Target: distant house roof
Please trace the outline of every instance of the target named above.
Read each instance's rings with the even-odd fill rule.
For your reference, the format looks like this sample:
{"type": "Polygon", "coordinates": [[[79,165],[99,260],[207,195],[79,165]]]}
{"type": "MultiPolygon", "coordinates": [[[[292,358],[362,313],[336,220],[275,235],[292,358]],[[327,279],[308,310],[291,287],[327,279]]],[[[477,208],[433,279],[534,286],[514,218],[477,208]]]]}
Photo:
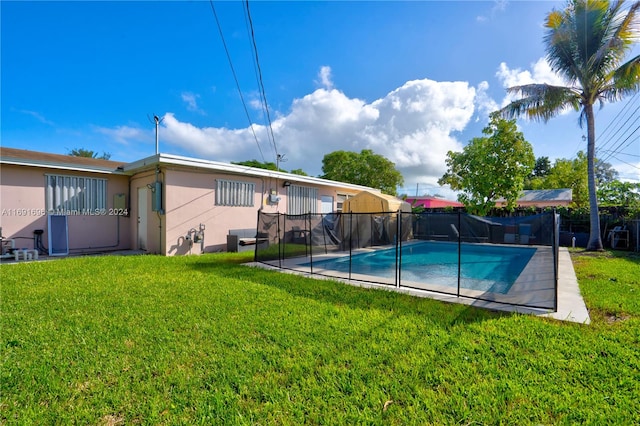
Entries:
{"type": "MultiPolygon", "coordinates": [[[[562,188],[560,189],[526,190],[523,191],[521,197],[516,201],[519,206],[547,207],[560,206],[568,206],[572,201],[572,189],[568,188],[562,188]]],[[[503,197],[496,201],[496,205],[504,205],[506,201],[503,197]]]]}
{"type": "Polygon", "coordinates": [[[463,207],[464,205],[459,202],[440,198],[431,196],[425,196],[421,197],[407,197],[406,200],[409,203],[414,207],[434,208],[453,207],[463,207]]]}

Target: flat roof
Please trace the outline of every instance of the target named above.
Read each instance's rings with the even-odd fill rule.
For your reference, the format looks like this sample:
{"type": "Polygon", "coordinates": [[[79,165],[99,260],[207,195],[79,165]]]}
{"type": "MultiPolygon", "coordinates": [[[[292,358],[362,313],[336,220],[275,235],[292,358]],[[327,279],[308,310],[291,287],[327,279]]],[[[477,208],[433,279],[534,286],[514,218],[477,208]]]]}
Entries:
{"type": "Polygon", "coordinates": [[[240,175],[273,178],[294,183],[304,183],[325,186],[339,187],[356,191],[361,191],[365,190],[379,193],[379,189],[349,183],[341,182],[315,177],[299,175],[290,173],[234,164],[181,156],[170,154],[161,153],[124,165],[124,171],[129,174],[133,174],[145,170],[151,169],[158,165],[170,165],[201,169],[240,175]]]}
{"type": "Polygon", "coordinates": [[[0,147],[0,163],[26,166],[122,175],[133,175],[139,172],[152,169],[159,165],[164,166],[170,165],[247,176],[273,178],[294,183],[312,184],[320,186],[340,187],[346,190],[361,191],[365,190],[376,193],[381,192],[377,189],[359,185],[335,181],[315,177],[298,175],[290,173],[257,168],[247,166],[161,153],[144,158],[130,163],[33,151],[13,148],[0,147]]]}
{"type": "Polygon", "coordinates": [[[91,172],[100,173],[124,174],[123,170],[118,168],[123,166],[127,163],[108,160],[57,154],[34,151],[12,148],[0,147],[0,163],[28,166],[91,172]]]}

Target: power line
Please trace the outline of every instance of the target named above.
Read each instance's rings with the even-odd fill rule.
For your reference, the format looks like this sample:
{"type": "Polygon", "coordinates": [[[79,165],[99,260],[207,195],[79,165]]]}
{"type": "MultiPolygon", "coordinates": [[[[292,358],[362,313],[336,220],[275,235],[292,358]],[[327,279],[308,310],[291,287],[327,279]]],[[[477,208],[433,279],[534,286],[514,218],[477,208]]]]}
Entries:
{"type": "Polygon", "coordinates": [[[636,165],[632,164],[618,158],[619,157],[613,156],[611,157],[627,165],[636,169],[640,170],[640,167],[636,165]]]}
{"type": "Polygon", "coordinates": [[[613,153],[613,154],[629,156],[633,157],[640,158],[640,155],[636,154],[625,153],[623,152],[616,153],[612,151],[608,150],[604,152],[607,153],[613,153]]]}
{"type": "Polygon", "coordinates": [[[247,118],[249,122],[249,126],[256,142],[261,157],[264,163],[266,161],[264,155],[261,148],[250,117],[239,83],[231,58],[222,30],[214,5],[213,0],[209,0],[210,4],[220,35],[224,48],[236,85],[244,110],[247,118]]]}
{"type": "Polygon", "coordinates": [[[632,136],[639,130],[640,130],[640,125],[638,125],[629,135],[626,139],[622,140],[614,149],[610,150],[610,152],[607,157],[602,161],[604,161],[609,158],[614,156],[614,154],[617,154],[623,150],[627,147],[631,145],[631,143],[638,140],[638,138],[631,139],[632,136]],[[630,141],[623,146],[623,144],[628,140],[630,141]]]}
{"type": "Polygon", "coordinates": [[[250,30],[250,35],[255,55],[255,64],[257,67],[259,82],[259,89],[261,97],[266,114],[271,142],[275,151],[276,161],[278,161],[278,151],[272,127],[272,123],[265,91],[263,81],[259,58],[254,29],[249,7],[249,1],[247,0],[244,3],[250,30]]]}
{"type": "MultiPolygon", "coordinates": [[[[630,104],[628,102],[623,109],[626,112],[631,112],[631,113],[622,124],[617,126],[616,129],[612,135],[607,137],[607,141],[598,147],[598,150],[602,150],[609,145],[614,145],[619,139],[623,138],[628,127],[625,130],[625,127],[633,117],[634,119],[634,113],[640,112],[640,106],[636,107],[636,109],[632,111],[631,109],[626,107],[630,104]],[[622,130],[624,132],[616,139],[614,139],[622,130]]],[[[621,121],[624,117],[624,115],[618,114],[610,124],[607,128],[608,130],[618,117],[621,121]]],[[[600,139],[604,139],[604,132],[600,137],[600,139]]]]}
{"type": "Polygon", "coordinates": [[[609,123],[605,129],[600,133],[599,138],[604,138],[607,132],[611,127],[618,119],[622,120],[622,112],[630,111],[629,105],[633,102],[633,101],[640,93],[640,92],[636,92],[627,102],[624,107],[622,107],[621,112],[616,115],[609,123]]]}
{"type": "MultiPolygon", "coordinates": [[[[251,31],[249,25],[249,21],[245,12],[244,14],[245,28],[247,32],[247,39],[249,42],[249,49],[252,53],[250,56],[252,60],[256,85],[259,89],[259,81],[258,68],[255,55],[253,53],[253,46],[251,42],[251,31]]],[[[266,121],[266,108],[264,100],[259,90],[258,90],[260,102],[260,105],[262,109],[262,119],[266,121]]],[[[277,153],[273,145],[268,131],[266,125],[265,127],[267,139],[272,150],[274,155],[277,159],[277,153]]],[[[245,10],[244,3],[243,4],[243,10],[245,10]]]]}

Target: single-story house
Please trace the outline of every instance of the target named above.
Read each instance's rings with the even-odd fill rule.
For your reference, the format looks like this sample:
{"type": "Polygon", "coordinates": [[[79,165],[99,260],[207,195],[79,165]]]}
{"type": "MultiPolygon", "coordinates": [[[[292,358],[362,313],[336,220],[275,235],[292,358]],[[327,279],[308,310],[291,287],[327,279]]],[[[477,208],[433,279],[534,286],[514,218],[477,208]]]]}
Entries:
{"type": "MultiPolygon", "coordinates": [[[[517,207],[533,207],[537,208],[554,207],[568,207],[572,202],[572,189],[568,188],[564,188],[560,189],[527,190],[522,191],[522,195],[517,199],[517,207]]],[[[507,204],[505,198],[501,198],[496,201],[496,207],[502,207],[507,204]]]]}
{"type": "Polygon", "coordinates": [[[256,229],[258,210],[291,214],[339,212],[345,200],[364,190],[378,191],[367,187],[306,176],[161,153],[130,163],[69,156],[2,147],[0,151],[0,229],[4,242],[11,240],[16,248],[45,248],[53,255],[73,254],[112,250],[137,250],[166,255],[222,251],[226,249],[227,234],[234,229],[256,229]]]}
{"type": "Polygon", "coordinates": [[[463,207],[464,205],[457,201],[453,201],[431,196],[423,196],[421,197],[407,197],[405,200],[413,207],[435,208],[456,207],[463,207]]]}

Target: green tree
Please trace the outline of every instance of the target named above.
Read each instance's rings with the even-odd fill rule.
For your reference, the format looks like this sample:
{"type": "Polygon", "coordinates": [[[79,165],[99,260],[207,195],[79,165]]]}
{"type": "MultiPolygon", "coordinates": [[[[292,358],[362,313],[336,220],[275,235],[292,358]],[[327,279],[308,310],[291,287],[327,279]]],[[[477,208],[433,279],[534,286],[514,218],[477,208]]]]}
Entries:
{"type": "Polygon", "coordinates": [[[545,156],[536,159],[536,161],[532,172],[533,176],[539,177],[543,177],[547,175],[550,171],[551,165],[549,158],[545,156]]]}
{"type": "Polygon", "coordinates": [[[611,164],[595,158],[595,176],[596,182],[598,186],[618,179],[619,175],[618,171],[613,168],[611,164]]]}
{"type": "Polygon", "coordinates": [[[593,108],[596,102],[615,101],[640,89],[640,54],[623,64],[624,59],[638,37],[637,18],[640,2],[635,2],[625,11],[622,0],[611,3],[607,0],[570,0],[564,10],[554,10],[548,14],[546,21],[547,32],[544,38],[547,59],[553,71],[563,76],[567,82],[567,86],[554,86],[546,84],[533,84],[511,87],[507,91],[522,96],[505,107],[502,111],[509,118],[523,114],[531,118],[547,120],[569,107],[580,111],[580,125],[587,121],[587,161],[590,216],[590,234],[587,250],[602,250],[595,177],[595,120],[593,108]]]}
{"type": "Polygon", "coordinates": [[[335,151],[324,156],[322,163],[323,178],[343,182],[367,186],[380,189],[383,193],[391,195],[396,195],[397,191],[397,187],[402,185],[404,180],[401,173],[395,168],[395,164],[384,157],[375,153],[371,150],[365,149],[359,153],[347,151],[335,151]]]}
{"type": "Polygon", "coordinates": [[[514,120],[505,120],[495,113],[491,117],[488,126],[483,129],[484,137],[473,138],[461,152],[448,151],[446,160],[447,172],[437,181],[441,185],[448,184],[454,190],[463,192],[457,198],[472,212],[483,215],[495,206],[496,200],[501,197],[505,198],[508,209],[514,208],[523,188],[525,179],[531,172],[535,163],[535,157],[530,143],[526,141],[522,133],[518,131],[514,120]]]}
{"type": "Polygon", "coordinates": [[[97,151],[94,151],[81,148],[75,148],[68,151],[67,155],[79,157],[99,159],[108,160],[112,157],[110,153],[103,152],[100,156],[97,151]]]}
{"type": "Polygon", "coordinates": [[[578,208],[585,207],[589,204],[587,173],[587,158],[585,152],[579,151],[574,159],[557,159],[546,176],[532,180],[533,185],[532,189],[553,189],[568,188],[572,189],[572,207],[578,208]]]}
{"type": "Polygon", "coordinates": [[[537,158],[533,169],[529,176],[525,180],[524,189],[532,189],[536,185],[535,181],[539,181],[546,176],[549,172],[551,168],[551,164],[549,158],[545,156],[537,158]]]}
{"type": "Polygon", "coordinates": [[[302,169],[294,169],[289,172],[292,174],[294,174],[304,176],[308,176],[308,174],[302,169]]]}
{"type": "Polygon", "coordinates": [[[598,197],[599,203],[603,206],[623,206],[628,207],[632,211],[640,211],[640,183],[636,183],[622,182],[618,180],[612,180],[606,182],[598,187],[598,197]]]}
{"type": "MultiPolygon", "coordinates": [[[[275,163],[271,162],[261,162],[257,160],[253,159],[251,160],[236,162],[232,162],[232,164],[241,165],[250,167],[263,169],[276,171],[277,167],[275,163]]],[[[287,172],[284,170],[280,169],[280,171],[284,171],[287,172]]]]}

